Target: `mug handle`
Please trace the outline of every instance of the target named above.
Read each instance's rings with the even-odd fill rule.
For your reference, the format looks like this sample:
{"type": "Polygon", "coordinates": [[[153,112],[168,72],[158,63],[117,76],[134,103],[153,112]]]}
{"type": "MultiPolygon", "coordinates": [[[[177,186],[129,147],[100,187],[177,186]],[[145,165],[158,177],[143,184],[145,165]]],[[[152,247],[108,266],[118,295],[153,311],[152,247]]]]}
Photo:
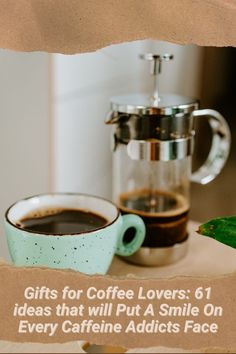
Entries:
{"type": "Polygon", "coordinates": [[[128,214],[128,215],[121,216],[121,219],[122,223],[120,233],[116,250],[116,254],[122,256],[129,256],[136,252],[141,246],[144,240],[146,231],[145,225],[141,217],[132,214],[128,214]],[[136,231],[134,237],[131,242],[125,244],[123,239],[124,237],[125,232],[130,228],[135,228],[136,231]]]}
{"type": "Polygon", "coordinates": [[[192,115],[195,117],[204,116],[208,117],[208,121],[212,130],[213,135],[211,148],[207,158],[205,162],[197,171],[193,173],[191,177],[191,181],[204,185],[212,181],[221,171],[228,157],[230,149],[231,136],[229,127],[226,121],[222,115],[218,112],[214,110],[210,109],[194,110],[192,115]]]}

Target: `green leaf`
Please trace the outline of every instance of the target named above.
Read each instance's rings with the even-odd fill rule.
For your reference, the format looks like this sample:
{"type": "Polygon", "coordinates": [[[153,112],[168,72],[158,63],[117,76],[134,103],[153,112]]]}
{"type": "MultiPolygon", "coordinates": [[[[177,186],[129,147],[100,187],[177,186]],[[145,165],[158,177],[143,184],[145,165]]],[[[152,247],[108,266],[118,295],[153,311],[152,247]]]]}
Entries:
{"type": "Polygon", "coordinates": [[[230,216],[228,217],[221,217],[211,220],[208,222],[204,224],[200,225],[198,232],[199,234],[207,236],[216,240],[224,244],[236,249],[236,216],[230,216]]]}

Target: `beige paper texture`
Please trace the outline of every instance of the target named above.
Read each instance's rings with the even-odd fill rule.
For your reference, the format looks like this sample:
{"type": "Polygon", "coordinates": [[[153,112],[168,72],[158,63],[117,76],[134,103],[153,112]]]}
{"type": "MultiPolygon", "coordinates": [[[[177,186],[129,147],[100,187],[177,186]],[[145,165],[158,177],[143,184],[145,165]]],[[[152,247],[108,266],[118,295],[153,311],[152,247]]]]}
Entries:
{"type": "Polygon", "coordinates": [[[153,39],[185,44],[190,43],[206,46],[236,46],[236,0],[96,0],[0,0],[0,47],[21,51],[35,51],[58,52],[68,54],[93,51],[111,44],[142,39],[153,39]]]}
{"type": "MultiPolygon", "coordinates": [[[[1,265],[0,270],[0,314],[0,340],[24,342],[61,343],[76,340],[85,340],[92,343],[114,345],[130,348],[161,346],[167,346],[176,348],[180,347],[185,349],[211,347],[223,347],[228,349],[236,347],[235,325],[236,311],[235,301],[236,285],[236,274],[218,277],[178,277],[167,279],[125,279],[117,279],[106,276],[87,276],[77,272],[46,269],[40,268],[23,268],[1,265]],[[164,318],[158,317],[159,321],[173,320],[183,324],[186,319],[193,320],[200,323],[215,322],[220,327],[217,334],[208,333],[198,334],[190,332],[187,334],[182,332],[177,334],[171,333],[143,333],[139,334],[131,333],[89,333],[85,334],[71,333],[64,334],[61,330],[62,321],[69,319],[73,322],[79,322],[84,319],[79,316],[56,317],[53,312],[51,316],[31,316],[21,317],[12,315],[15,304],[21,305],[26,302],[31,306],[51,306],[54,310],[57,303],[64,302],[71,306],[78,306],[82,304],[86,307],[92,304],[97,305],[105,302],[105,300],[96,299],[91,302],[86,296],[78,300],[66,300],[62,301],[49,299],[26,300],[24,296],[24,289],[29,286],[35,288],[45,286],[51,289],[56,289],[60,292],[66,285],[73,289],[87,289],[92,286],[103,290],[110,286],[116,286],[126,290],[131,289],[137,292],[141,285],[145,291],[152,289],[188,289],[191,293],[190,301],[193,306],[202,307],[209,303],[223,307],[223,315],[215,317],[197,316],[188,316],[164,318]],[[58,329],[52,337],[44,333],[18,333],[20,320],[27,320],[31,323],[59,323],[58,329]],[[212,293],[210,299],[199,300],[194,297],[195,292],[198,287],[208,288],[212,286],[212,293]]],[[[115,306],[119,303],[126,304],[130,306],[140,303],[145,308],[151,301],[155,307],[159,304],[157,300],[119,300],[115,299],[107,301],[115,306]]],[[[120,316],[118,320],[125,327],[131,319],[138,323],[143,320],[143,316],[129,316],[125,314],[120,316]]],[[[97,322],[104,320],[112,323],[117,322],[117,317],[113,316],[108,318],[104,316],[98,317],[92,316],[88,317],[85,313],[85,319],[97,322]]],[[[183,300],[164,300],[160,301],[169,303],[175,306],[183,305],[183,300]]],[[[147,316],[145,320],[150,321],[157,317],[147,316]]]]}

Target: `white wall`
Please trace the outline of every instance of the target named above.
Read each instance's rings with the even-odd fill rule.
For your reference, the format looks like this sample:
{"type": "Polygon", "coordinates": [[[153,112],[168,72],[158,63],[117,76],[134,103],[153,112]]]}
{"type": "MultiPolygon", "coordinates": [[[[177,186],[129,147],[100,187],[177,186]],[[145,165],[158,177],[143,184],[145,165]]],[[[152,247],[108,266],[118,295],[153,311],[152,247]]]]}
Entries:
{"type": "Polygon", "coordinates": [[[93,53],[70,56],[60,55],[53,55],[53,86],[54,96],[53,100],[54,114],[54,190],[59,191],[70,191],[91,193],[111,198],[111,160],[110,141],[111,127],[104,124],[104,120],[109,108],[110,97],[117,94],[123,94],[132,92],[149,91],[152,87],[152,82],[150,78],[148,63],[144,62],[138,58],[138,54],[150,51],[160,53],[169,52],[175,55],[174,61],[163,64],[163,72],[160,78],[160,87],[162,92],[173,92],[190,96],[198,96],[201,76],[202,48],[195,46],[181,46],[164,42],[150,41],[139,41],[111,46],[93,53]]]}
{"type": "Polygon", "coordinates": [[[48,96],[48,55],[37,53],[18,53],[2,50],[0,52],[0,161],[1,165],[0,174],[0,236],[0,256],[8,259],[8,253],[3,228],[3,218],[5,211],[12,203],[21,198],[49,190],[49,131],[48,127],[49,123],[48,115],[49,111],[48,96]]]}
{"type": "Polygon", "coordinates": [[[103,123],[109,108],[110,96],[120,93],[132,91],[141,88],[140,76],[141,64],[136,58],[138,54],[145,47],[146,43],[137,42],[135,43],[109,47],[97,52],[72,56],[54,55],[54,90],[55,96],[54,100],[55,128],[55,190],[64,191],[78,191],[98,194],[109,197],[111,192],[111,175],[110,128],[103,123]]]}

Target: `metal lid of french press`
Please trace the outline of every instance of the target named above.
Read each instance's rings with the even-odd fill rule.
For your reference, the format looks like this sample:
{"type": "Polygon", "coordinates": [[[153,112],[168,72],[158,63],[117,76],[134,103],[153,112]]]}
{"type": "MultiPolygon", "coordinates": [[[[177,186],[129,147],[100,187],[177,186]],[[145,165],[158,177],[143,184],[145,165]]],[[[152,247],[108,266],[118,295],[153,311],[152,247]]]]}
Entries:
{"type": "Polygon", "coordinates": [[[117,96],[111,98],[111,109],[113,112],[126,114],[145,115],[174,115],[178,113],[190,113],[197,108],[198,103],[196,99],[188,97],[172,94],[160,94],[158,84],[158,76],[161,72],[162,65],[163,61],[170,61],[175,57],[171,54],[166,54],[160,55],[149,53],[140,55],[140,58],[151,62],[151,68],[150,72],[153,77],[153,93],[148,95],[149,94],[137,94],[117,96]]]}
{"type": "Polygon", "coordinates": [[[136,160],[159,160],[166,161],[184,158],[191,155],[193,151],[193,119],[192,112],[198,108],[198,102],[196,99],[175,95],[160,95],[158,84],[158,75],[161,71],[162,62],[172,60],[174,55],[170,54],[159,55],[147,53],[149,54],[142,54],[141,58],[151,62],[151,73],[153,77],[153,90],[152,94],[146,95],[136,95],[113,97],[111,100],[111,106],[112,110],[109,114],[106,123],[115,125],[114,134],[114,150],[118,144],[126,144],[129,157],[136,160]]]}

